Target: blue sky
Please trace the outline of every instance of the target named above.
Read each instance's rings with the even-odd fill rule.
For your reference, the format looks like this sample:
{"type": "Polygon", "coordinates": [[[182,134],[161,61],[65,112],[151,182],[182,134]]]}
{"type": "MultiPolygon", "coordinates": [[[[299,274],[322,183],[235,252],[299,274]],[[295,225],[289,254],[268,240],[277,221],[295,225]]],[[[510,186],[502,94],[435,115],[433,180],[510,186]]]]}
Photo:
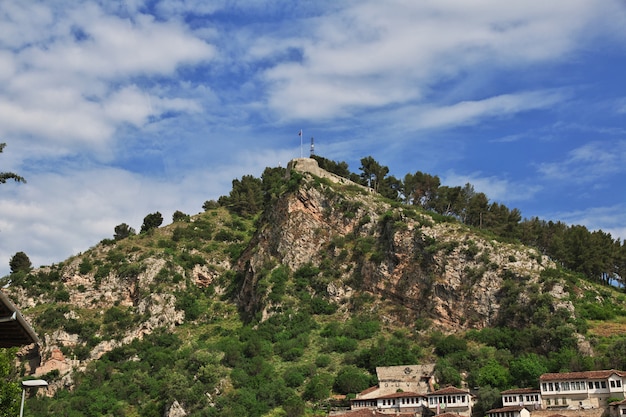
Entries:
{"type": "Polygon", "coordinates": [[[438,175],[446,186],[472,184],[492,200],[520,209],[524,216],[584,225],[626,239],[626,3],[621,0],[531,0],[515,3],[492,0],[429,0],[289,1],[285,0],[41,1],[4,0],[0,5],[0,140],[8,144],[0,158],[0,172],[13,171],[27,178],[28,184],[7,183],[0,187],[0,274],[7,274],[10,256],[23,250],[37,266],[59,262],[113,236],[114,226],[124,222],[138,230],[147,214],[160,211],[168,224],[174,211],[197,214],[205,201],[228,193],[233,179],[249,174],[259,176],[265,167],[283,166],[301,153],[299,130],[303,130],[305,157],[313,136],[317,155],[346,163],[356,173],[363,157],[372,156],[399,178],[417,171],[438,175]]]}

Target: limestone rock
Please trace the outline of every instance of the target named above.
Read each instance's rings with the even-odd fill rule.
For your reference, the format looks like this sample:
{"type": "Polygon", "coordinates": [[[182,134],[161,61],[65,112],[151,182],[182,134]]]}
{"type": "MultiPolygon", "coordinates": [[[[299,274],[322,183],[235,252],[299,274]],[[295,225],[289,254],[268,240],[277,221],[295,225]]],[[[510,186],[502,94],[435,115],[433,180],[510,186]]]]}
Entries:
{"type": "Polygon", "coordinates": [[[168,407],[164,414],[164,417],[183,417],[188,416],[186,412],[177,400],[175,400],[172,404],[172,405],[168,407]]]}

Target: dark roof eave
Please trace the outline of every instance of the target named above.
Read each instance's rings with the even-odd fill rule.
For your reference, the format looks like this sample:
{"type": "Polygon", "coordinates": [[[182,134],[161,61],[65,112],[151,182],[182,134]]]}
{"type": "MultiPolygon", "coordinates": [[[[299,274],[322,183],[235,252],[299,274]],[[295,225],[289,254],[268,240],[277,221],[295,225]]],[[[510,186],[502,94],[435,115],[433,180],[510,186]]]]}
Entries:
{"type": "MultiPolygon", "coordinates": [[[[0,326],[7,328],[10,328],[9,331],[18,328],[21,335],[20,339],[0,338],[0,347],[9,347],[29,345],[34,343],[38,345],[39,341],[38,337],[32,328],[26,321],[17,308],[4,293],[4,292],[0,290],[0,300],[2,315],[5,317],[0,317],[0,326]]],[[[0,328],[0,333],[1,335],[4,329],[0,328]]]]}

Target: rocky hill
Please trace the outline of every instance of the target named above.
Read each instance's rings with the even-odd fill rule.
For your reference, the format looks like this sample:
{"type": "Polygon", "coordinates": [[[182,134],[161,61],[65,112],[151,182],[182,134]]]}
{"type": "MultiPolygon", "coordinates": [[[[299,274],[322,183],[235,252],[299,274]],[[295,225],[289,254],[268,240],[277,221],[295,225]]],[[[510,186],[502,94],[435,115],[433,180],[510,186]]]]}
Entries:
{"type": "MultiPolygon", "coordinates": [[[[189,350],[208,345],[223,352],[204,364],[212,367],[214,377],[202,377],[200,367],[190,377],[195,381],[207,379],[204,400],[195,405],[186,404],[187,410],[216,407],[215,398],[243,387],[229,373],[236,367],[221,339],[247,326],[253,331],[286,320],[304,312],[314,318],[305,343],[292,333],[288,341],[298,340],[314,357],[321,352],[309,340],[326,335],[319,328],[334,323],[347,324],[353,317],[368,317],[383,327],[372,326],[372,334],[355,337],[354,349],[373,349],[375,337],[385,337],[398,329],[412,333],[463,334],[470,329],[543,327],[559,318],[558,326],[575,335],[576,348],[586,356],[594,353],[577,322],[580,318],[577,306],[614,301],[611,292],[571,277],[535,249],[501,240],[478,229],[471,229],[452,219],[387,200],[366,188],[319,169],[313,159],[292,160],[286,172],[283,190],[258,217],[240,217],[219,206],[168,226],[116,241],[107,240],[61,263],[10,277],[9,295],[31,321],[43,341],[40,351],[23,349],[24,373],[51,379],[49,395],[76,389],[103,357],[113,362],[144,361],[137,343],[152,334],[174,333],[189,350]]],[[[301,352],[292,358],[275,344],[286,342],[278,338],[270,350],[281,357],[275,366],[282,369],[303,357],[301,352]]],[[[162,399],[169,410],[174,401],[185,408],[184,393],[170,400],[167,394],[162,399]]],[[[544,352],[559,344],[543,336],[544,352]]],[[[360,363],[343,355],[335,359],[339,363],[360,363]]],[[[302,384],[294,392],[308,399],[302,384]]],[[[240,336],[238,346],[245,346],[249,336],[240,336]]],[[[432,346],[421,354],[433,358],[432,346]]],[[[329,349],[326,355],[333,358],[337,350],[329,349]]],[[[140,411],[145,405],[126,406],[140,411]]]]}
{"type": "MultiPolygon", "coordinates": [[[[246,277],[239,299],[245,311],[251,313],[262,309],[266,315],[271,307],[256,290],[261,271],[267,263],[284,264],[294,271],[308,263],[325,266],[325,293],[342,306],[350,303],[350,296],[364,291],[376,295],[379,300],[386,300],[394,320],[411,322],[419,318],[427,318],[446,331],[497,325],[503,296],[502,285],[504,280],[513,278],[524,281],[526,287],[533,288],[541,283],[540,275],[543,270],[556,266],[534,249],[515,244],[503,243],[448,219],[434,219],[432,215],[388,202],[363,187],[332,176],[314,177],[309,172],[318,172],[313,160],[294,160],[289,168],[305,175],[302,185],[294,193],[286,193],[266,215],[263,222],[237,266],[245,271],[246,277]]],[[[552,294],[562,296],[562,288],[551,289],[552,294]]],[[[564,302],[558,306],[573,309],[564,302]]]]}

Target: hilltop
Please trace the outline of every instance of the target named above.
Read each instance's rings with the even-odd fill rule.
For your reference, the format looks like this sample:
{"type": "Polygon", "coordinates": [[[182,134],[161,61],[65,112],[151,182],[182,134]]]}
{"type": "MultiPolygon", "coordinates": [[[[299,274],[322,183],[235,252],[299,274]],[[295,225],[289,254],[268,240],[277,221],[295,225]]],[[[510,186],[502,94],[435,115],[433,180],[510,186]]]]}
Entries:
{"type": "MultiPolygon", "coordinates": [[[[602,333],[602,329],[623,323],[625,295],[564,269],[540,250],[459,222],[454,216],[446,216],[389,199],[367,187],[320,168],[315,160],[295,159],[287,169],[268,169],[262,178],[263,207],[254,210],[225,199],[192,216],[178,216],[174,223],[120,239],[106,239],[92,248],[55,265],[11,275],[8,291],[43,339],[41,350],[22,350],[22,373],[45,378],[51,383],[50,397],[33,401],[32,409],[46,415],[63,411],[68,415],[161,415],[176,404],[190,415],[301,415],[322,410],[331,393],[351,394],[375,384],[374,367],[435,362],[438,383],[482,387],[483,409],[494,408],[490,390],[535,384],[539,372],[626,367],[620,352],[625,339],[602,333]]],[[[239,184],[256,181],[245,177],[239,184]]]]}

